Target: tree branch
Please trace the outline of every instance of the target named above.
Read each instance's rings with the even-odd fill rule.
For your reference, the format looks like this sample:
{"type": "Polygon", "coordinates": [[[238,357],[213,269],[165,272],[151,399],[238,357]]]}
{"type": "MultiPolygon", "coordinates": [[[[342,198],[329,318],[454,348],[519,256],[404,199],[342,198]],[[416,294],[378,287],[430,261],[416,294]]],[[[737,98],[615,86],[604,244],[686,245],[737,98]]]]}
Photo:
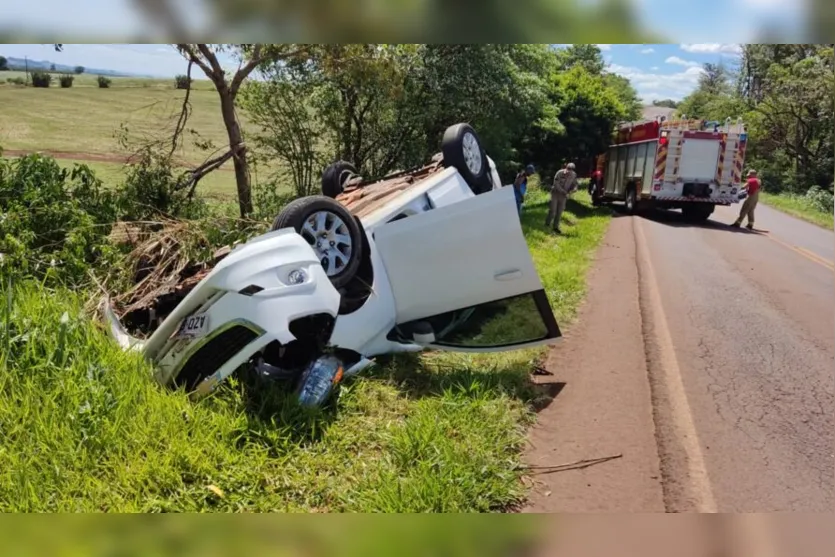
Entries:
{"type": "Polygon", "coordinates": [[[197,47],[203,56],[211,65],[213,72],[212,79],[217,85],[218,81],[225,82],[224,72],[218,61],[215,53],[205,44],[197,44],[197,47]]]}
{"type": "Polygon", "coordinates": [[[213,72],[195,52],[190,44],[176,44],[179,51],[190,61],[198,65],[208,78],[212,79],[213,72]]]}
{"type": "Polygon", "coordinates": [[[191,89],[191,72],[194,61],[189,58],[187,70],[187,87],[180,114],[172,136],[172,144],[169,158],[173,156],[180,143],[180,140],[191,111],[189,100],[191,89]]]}

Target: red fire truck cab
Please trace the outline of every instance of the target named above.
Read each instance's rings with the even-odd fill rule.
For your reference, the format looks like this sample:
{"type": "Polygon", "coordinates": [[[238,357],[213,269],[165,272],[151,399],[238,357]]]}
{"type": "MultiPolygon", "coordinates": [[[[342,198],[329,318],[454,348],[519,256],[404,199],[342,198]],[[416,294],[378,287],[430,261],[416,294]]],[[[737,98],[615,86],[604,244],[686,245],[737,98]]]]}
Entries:
{"type": "Polygon", "coordinates": [[[603,172],[603,186],[593,193],[595,204],[618,200],[625,202],[627,210],[633,213],[643,208],[680,208],[686,217],[700,221],[707,220],[717,205],[738,204],[747,139],[745,127],[740,118],[734,124],[729,117],[724,123],[682,118],[674,121],[655,120],[624,125],[618,130],[614,141],[605,154],[598,157],[596,166],[603,172]]]}

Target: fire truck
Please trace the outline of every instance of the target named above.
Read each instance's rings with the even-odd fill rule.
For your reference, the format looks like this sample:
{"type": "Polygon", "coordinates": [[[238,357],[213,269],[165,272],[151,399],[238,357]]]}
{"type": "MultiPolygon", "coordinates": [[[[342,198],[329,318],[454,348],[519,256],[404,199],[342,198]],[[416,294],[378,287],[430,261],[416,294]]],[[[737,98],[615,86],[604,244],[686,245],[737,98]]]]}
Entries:
{"type": "Polygon", "coordinates": [[[622,200],[631,214],[645,208],[679,208],[686,218],[697,221],[707,220],[717,205],[730,205],[739,201],[747,140],[746,128],[741,118],[733,122],[729,117],[725,122],[690,119],[683,116],[677,120],[656,119],[621,126],[616,133],[615,140],[606,153],[596,159],[596,168],[602,172],[602,187],[596,188],[593,194],[595,204],[622,200]]]}

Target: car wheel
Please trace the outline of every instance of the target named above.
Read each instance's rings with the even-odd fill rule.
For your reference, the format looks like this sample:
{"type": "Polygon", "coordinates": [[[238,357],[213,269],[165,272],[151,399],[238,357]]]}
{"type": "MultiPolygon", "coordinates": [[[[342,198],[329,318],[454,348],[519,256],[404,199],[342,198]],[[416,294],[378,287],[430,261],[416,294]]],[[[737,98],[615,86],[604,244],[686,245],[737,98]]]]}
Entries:
{"type": "Polygon", "coordinates": [[[445,131],[442,142],[443,163],[445,167],[454,167],[462,176],[473,192],[477,195],[492,190],[492,185],[489,175],[489,165],[483,148],[475,131],[470,125],[462,123],[451,126],[445,131]]]}
{"type": "Polygon", "coordinates": [[[627,213],[634,214],[636,211],[637,205],[637,201],[636,188],[631,185],[627,187],[625,202],[627,213]]]}
{"type": "Polygon", "coordinates": [[[321,187],[322,194],[330,198],[335,198],[342,193],[345,182],[353,175],[357,175],[357,170],[351,163],[344,161],[337,161],[327,167],[323,173],[321,187]]]}
{"type": "Polygon", "coordinates": [[[310,196],[295,200],[288,204],[276,218],[271,228],[272,231],[284,228],[292,228],[310,244],[320,261],[328,277],[337,289],[341,288],[349,284],[356,274],[362,260],[362,235],[358,221],[338,202],[326,196],[310,196]]]}
{"type": "Polygon", "coordinates": [[[304,371],[299,378],[296,387],[296,395],[301,406],[316,407],[324,404],[342,379],[344,371],[342,363],[337,357],[328,355],[321,357],[313,361],[304,371]]]}

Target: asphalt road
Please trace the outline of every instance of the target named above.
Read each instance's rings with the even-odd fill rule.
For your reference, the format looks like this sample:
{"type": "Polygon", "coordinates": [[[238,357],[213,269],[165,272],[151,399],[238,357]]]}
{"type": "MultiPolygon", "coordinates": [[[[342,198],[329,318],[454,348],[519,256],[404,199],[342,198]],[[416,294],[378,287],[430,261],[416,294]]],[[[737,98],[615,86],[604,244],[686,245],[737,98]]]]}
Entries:
{"type": "Polygon", "coordinates": [[[760,205],[755,232],[727,228],[738,208],[719,208],[706,225],[685,224],[676,211],[642,217],[618,216],[613,221],[590,278],[589,294],[578,323],[551,355],[548,366],[559,392],[531,433],[528,460],[536,474],[528,511],[577,511],[768,512],[833,510],[835,410],[835,234],[760,205]],[[544,467],[585,461],[566,470],[544,467]]]}

